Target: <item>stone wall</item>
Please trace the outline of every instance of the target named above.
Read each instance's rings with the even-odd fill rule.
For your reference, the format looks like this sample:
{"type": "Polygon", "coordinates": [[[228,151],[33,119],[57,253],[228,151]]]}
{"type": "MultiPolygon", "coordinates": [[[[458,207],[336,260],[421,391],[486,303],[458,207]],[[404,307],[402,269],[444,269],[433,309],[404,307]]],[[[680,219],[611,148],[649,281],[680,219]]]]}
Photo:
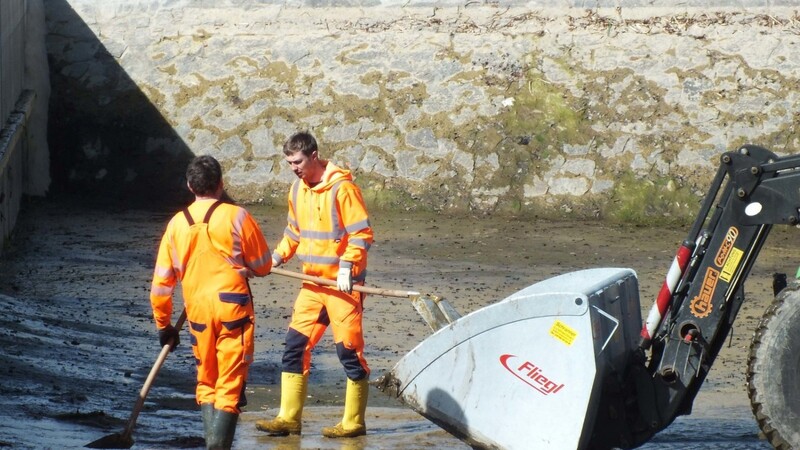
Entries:
{"type": "Polygon", "coordinates": [[[377,2],[364,6],[316,6],[258,1],[120,0],[45,0],[49,30],[48,49],[53,89],[50,138],[60,187],[116,194],[121,200],[173,198],[184,191],[183,168],[192,155],[210,153],[223,162],[229,194],[242,202],[282,201],[293,175],[283,161],[280,146],[291,133],[306,128],[317,136],[323,156],[353,169],[371,204],[385,207],[549,215],[562,214],[624,220],[670,219],[693,216],[721,152],[752,142],[782,154],[798,152],[797,112],[800,73],[798,12],[774,2],[747,8],[681,2],[656,9],[623,2],[586,10],[578,4],[454,3],[377,2]]]}

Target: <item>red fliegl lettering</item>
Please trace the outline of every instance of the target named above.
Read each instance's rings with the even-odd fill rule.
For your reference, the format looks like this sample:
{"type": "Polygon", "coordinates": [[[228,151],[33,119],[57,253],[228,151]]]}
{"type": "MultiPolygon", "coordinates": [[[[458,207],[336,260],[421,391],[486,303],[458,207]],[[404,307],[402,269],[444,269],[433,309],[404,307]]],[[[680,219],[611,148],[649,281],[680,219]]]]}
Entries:
{"type": "Polygon", "coordinates": [[[511,365],[509,361],[517,356],[509,354],[505,354],[500,357],[500,361],[503,366],[516,377],[537,391],[545,395],[556,394],[566,385],[551,379],[545,375],[540,367],[529,361],[525,361],[518,365],[511,365]]]}

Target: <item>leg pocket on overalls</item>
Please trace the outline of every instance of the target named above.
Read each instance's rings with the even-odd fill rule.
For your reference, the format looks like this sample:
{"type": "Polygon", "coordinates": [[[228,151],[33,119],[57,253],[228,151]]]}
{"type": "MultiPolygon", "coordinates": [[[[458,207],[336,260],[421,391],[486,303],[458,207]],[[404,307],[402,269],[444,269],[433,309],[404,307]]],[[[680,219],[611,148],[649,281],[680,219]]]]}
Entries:
{"type": "Polygon", "coordinates": [[[250,293],[243,293],[223,292],[219,294],[219,299],[223,304],[219,312],[219,318],[222,328],[220,336],[224,341],[221,345],[227,350],[227,354],[246,364],[252,363],[254,349],[253,310],[250,293]]]}
{"type": "Polygon", "coordinates": [[[246,364],[251,363],[253,359],[254,347],[254,334],[252,317],[250,315],[231,321],[222,321],[221,323],[224,329],[221,337],[225,337],[225,347],[229,350],[228,354],[232,356],[237,354],[241,355],[237,359],[246,364]],[[238,351],[233,348],[238,346],[238,351]]]}
{"type": "Polygon", "coordinates": [[[253,311],[253,306],[251,301],[251,297],[249,293],[244,293],[222,292],[218,295],[221,304],[218,310],[218,318],[228,331],[241,327],[242,323],[239,321],[245,321],[250,320],[252,323],[253,311]]]}
{"type": "Polygon", "coordinates": [[[200,323],[193,322],[189,321],[190,337],[190,341],[196,365],[200,366],[202,360],[198,343],[199,341],[199,336],[207,329],[207,325],[200,323]]]}
{"type": "Polygon", "coordinates": [[[245,314],[249,313],[249,306],[251,297],[249,293],[220,292],[219,295],[219,299],[225,306],[221,319],[224,320],[228,320],[240,317],[245,314]]]}

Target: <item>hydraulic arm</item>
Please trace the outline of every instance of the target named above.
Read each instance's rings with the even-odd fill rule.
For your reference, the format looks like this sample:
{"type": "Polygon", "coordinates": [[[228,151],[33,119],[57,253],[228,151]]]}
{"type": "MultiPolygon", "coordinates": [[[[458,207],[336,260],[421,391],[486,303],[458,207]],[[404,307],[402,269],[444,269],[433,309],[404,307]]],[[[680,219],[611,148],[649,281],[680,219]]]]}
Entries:
{"type": "MultiPolygon", "coordinates": [[[[474,448],[607,450],[637,448],[673,422],[677,416],[691,413],[692,404],[731,329],[745,297],[744,284],[774,224],[800,224],[800,155],[780,157],[765,149],[748,145],[722,155],[718,170],[689,234],[678,250],[654,306],[642,324],[638,279],[633,269],[616,267],[576,270],[537,282],[499,301],[433,328],[435,332],[401,358],[391,371],[378,378],[377,386],[474,448]]],[[[800,333],[800,285],[783,288],[760,322],[748,361],[748,390],[759,426],[776,449],[800,448],[800,357],[800,342],[792,337],[800,333]],[[777,383],[785,387],[778,391],[769,389],[777,383]]]]}
{"type": "Polygon", "coordinates": [[[744,300],[744,284],[773,224],[797,225],[800,221],[800,157],[796,155],[782,158],[761,147],[747,145],[721,156],[719,168],[698,216],[676,258],[678,274],[673,273],[673,286],[663,289],[643,329],[638,358],[632,358],[643,366],[633,363],[625,375],[629,386],[623,400],[613,398],[625,388],[617,387],[606,395],[598,420],[604,426],[596,428],[592,446],[600,448],[618,446],[629,448],[639,445],[670,424],[678,415],[690,414],[693,401],[732,327],[737,314],[744,300]],[[615,413],[625,411],[624,427],[619,421],[603,419],[603,409],[615,413]]]}

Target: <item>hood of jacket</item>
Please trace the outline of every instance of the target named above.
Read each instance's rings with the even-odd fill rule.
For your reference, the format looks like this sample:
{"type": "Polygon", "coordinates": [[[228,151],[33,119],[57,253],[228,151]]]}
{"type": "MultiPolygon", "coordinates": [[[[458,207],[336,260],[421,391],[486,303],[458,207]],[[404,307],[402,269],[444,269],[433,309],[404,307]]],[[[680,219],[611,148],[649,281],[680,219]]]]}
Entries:
{"type": "Polygon", "coordinates": [[[329,161],[324,161],[325,166],[325,170],[319,183],[311,188],[314,192],[321,192],[329,189],[336,183],[343,180],[353,181],[353,177],[351,171],[342,168],[329,161]]]}

